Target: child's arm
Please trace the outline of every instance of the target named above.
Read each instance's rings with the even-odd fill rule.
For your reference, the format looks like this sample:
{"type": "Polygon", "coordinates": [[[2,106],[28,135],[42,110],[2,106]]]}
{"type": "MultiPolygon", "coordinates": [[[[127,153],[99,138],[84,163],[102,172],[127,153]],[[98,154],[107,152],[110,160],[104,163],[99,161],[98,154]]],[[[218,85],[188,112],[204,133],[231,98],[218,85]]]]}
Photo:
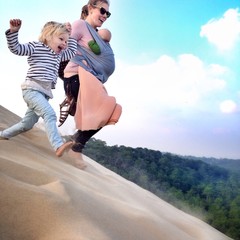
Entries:
{"type": "Polygon", "coordinates": [[[70,60],[70,59],[76,55],[77,51],[77,40],[75,38],[71,37],[72,28],[70,23],[68,22],[66,23],[65,24],[65,25],[69,33],[69,37],[70,35],[68,42],[68,48],[63,51],[61,62],[62,60],[62,62],[70,60]]]}
{"type": "Polygon", "coordinates": [[[28,56],[34,51],[34,47],[33,44],[28,43],[24,44],[20,44],[18,40],[18,32],[21,27],[22,23],[23,22],[19,19],[12,19],[8,22],[10,23],[10,27],[5,33],[7,40],[8,47],[11,52],[17,55],[24,56],[28,56]]]}
{"type": "Polygon", "coordinates": [[[68,46],[64,51],[63,49],[61,61],[65,61],[69,60],[76,55],[77,51],[77,40],[71,37],[70,37],[68,41],[68,46]]]}

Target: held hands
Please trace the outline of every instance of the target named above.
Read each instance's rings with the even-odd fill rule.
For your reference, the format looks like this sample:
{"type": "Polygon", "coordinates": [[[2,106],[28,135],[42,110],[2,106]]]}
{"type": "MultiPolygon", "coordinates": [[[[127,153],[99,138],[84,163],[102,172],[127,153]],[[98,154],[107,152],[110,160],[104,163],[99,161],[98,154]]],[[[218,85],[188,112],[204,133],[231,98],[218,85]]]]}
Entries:
{"type": "Polygon", "coordinates": [[[16,32],[21,28],[22,21],[19,19],[11,19],[10,22],[10,31],[11,33],[16,32]]]}
{"type": "Polygon", "coordinates": [[[71,34],[72,28],[70,23],[68,22],[66,22],[65,25],[69,33],[70,36],[71,34]]]}

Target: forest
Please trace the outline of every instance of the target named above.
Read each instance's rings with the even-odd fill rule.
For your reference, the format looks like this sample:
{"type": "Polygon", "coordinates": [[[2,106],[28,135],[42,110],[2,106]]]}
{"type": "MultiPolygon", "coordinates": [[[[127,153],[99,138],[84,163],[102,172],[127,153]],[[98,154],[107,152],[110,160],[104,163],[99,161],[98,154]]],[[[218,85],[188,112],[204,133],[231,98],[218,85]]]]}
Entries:
{"type": "Polygon", "coordinates": [[[106,142],[92,138],[88,143],[83,153],[97,162],[128,180],[153,193],[162,199],[180,209],[190,214],[199,218],[228,236],[236,240],[240,240],[240,160],[236,160],[205,158],[200,158],[188,156],[185,157],[145,148],[134,148],[123,146],[107,146],[106,142]]]}

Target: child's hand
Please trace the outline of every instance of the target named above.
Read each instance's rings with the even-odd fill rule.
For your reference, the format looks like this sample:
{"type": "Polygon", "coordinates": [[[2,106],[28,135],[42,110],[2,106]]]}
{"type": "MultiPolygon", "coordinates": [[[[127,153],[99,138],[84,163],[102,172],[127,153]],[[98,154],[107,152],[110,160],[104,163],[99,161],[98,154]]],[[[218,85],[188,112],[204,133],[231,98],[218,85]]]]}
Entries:
{"type": "Polygon", "coordinates": [[[22,21],[19,19],[11,19],[10,22],[10,31],[11,33],[16,32],[21,28],[22,21]]]}
{"type": "Polygon", "coordinates": [[[69,31],[69,35],[71,35],[72,28],[70,23],[68,22],[66,23],[65,24],[65,25],[68,31],[69,31]]]}

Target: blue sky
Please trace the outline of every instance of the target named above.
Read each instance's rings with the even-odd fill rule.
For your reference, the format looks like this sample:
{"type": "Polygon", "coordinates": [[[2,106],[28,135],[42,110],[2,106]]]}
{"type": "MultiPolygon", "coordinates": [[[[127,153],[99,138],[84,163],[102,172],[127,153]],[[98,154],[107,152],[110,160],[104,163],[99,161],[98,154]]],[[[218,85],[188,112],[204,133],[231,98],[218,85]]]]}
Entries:
{"type": "MultiPolygon", "coordinates": [[[[114,126],[107,126],[95,136],[110,145],[123,145],[133,147],[143,147],[183,155],[187,155],[223,158],[240,159],[240,5],[239,0],[168,0],[148,1],[126,0],[116,1],[112,0],[110,6],[111,16],[103,26],[109,28],[112,32],[112,39],[111,43],[116,59],[116,70],[105,85],[110,95],[114,95],[123,108],[123,113],[119,122],[114,126]]],[[[2,71],[0,86],[0,104],[22,117],[26,110],[26,105],[22,99],[20,85],[24,80],[27,69],[26,58],[13,55],[7,48],[4,32],[9,28],[9,18],[21,18],[23,22],[19,35],[19,41],[23,43],[37,39],[41,29],[45,22],[52,20],[63,22],[72,22],[80,16],[81,8],[87,1],[74,0],[65,4],[56,0],[38,2],[13,0],[8,2],[0,0],[0,20],[1,24],[0,45],[1,56],[0,61],[2,71]]],[[[60,79],[51,102],[58,115],[60,102],[65,98],[60,79]]],[[[67,121],[59,130],[64,134],[71,134],[74,130],[73,120],[70,116],[67,121]]]]}

